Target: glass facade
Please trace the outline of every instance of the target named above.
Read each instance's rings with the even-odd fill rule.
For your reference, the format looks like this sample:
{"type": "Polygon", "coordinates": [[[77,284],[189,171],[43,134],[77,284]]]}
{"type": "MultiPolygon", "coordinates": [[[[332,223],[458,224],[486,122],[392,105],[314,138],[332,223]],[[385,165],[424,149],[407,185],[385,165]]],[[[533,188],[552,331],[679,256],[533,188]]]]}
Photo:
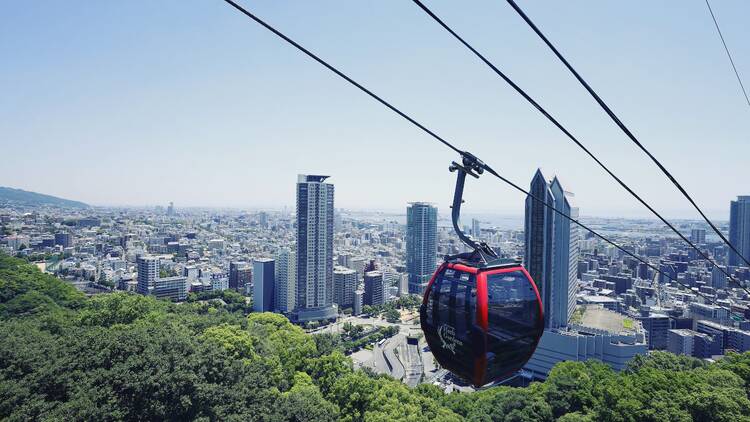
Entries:
{"type": "Polygon", "coordinates": [[[487,379],[493,379],[504,376],[511,372],[516,370],[526,362],[533,352],[542,330],[540,310],[536,294],[531,283],[522,271],[514,271],[497,274],[487,275],[488,312],[488,324],[487,379]]]}
{"type": "Polygon", "coordinates": [[[437,207],[427,203],[417,202],[410,204],[407,209],[406,246],[407,250],[406,263],[408,277],[409,293],[416,294],[423,294],[425,288],[437,267],[437,207]]]}
{"type": "Polygon", "coordinates": [[[482,352],[483,334],[480,328],[476,326],[476,279],[474,274],[446,269],[440,276],[436,277],[424,308],[423,329],[425,324],[431,328],[423,330],[430,345],[435,345],[431,351],[440,364],[447,369],[465,379],[473,380],[475,359],[482,352]]]}
{"type": "Polygon", "coordinates": [[[557,177],[548,182],[538,169],[531,183],[530,193],[550,206],[548,207],[530,197],[526,198],[525,221],[525,235],[526,247],[524,261],[527,270],[539,288],[544,310],[545,326],[549,328],[557,328],[566,326],[576,306],[575,298],[578,287],[579,231],[578,226],[556,213],[551,208],[574,219],[578,218],[578,209],[574,204],[574,195],[564,189],[557,177]]]}
{"type": "Polygon", "coordinates": [[[741,257],[728,249],[728,265],[733,266],[747,266],[742,257],[743,257],[750,260],[750,196],[739,196],[737,200],[730,203],[730,214],[729,241],[742,256],[741,257]]]}
{"type": "Polygon", "coordinates": [[[296,311],[300,320],[307,318],[304,313],[308,311],[317,318],[322,314],[326,315],[335,314],[333,307],[333,231],[334,209],[334,186],[323,181],[329,176],[309,175],[299,175],[297,186],[297,227],[296,260],[296,311]]]}

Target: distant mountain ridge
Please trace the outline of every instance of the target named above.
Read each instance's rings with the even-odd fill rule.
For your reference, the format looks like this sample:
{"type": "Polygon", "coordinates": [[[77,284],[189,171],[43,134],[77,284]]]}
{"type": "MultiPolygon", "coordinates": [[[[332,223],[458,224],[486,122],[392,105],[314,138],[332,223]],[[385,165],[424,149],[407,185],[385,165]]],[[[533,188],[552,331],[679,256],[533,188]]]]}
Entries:
{"type": "Polygon", "coordinates": [[[65,199],[49,195],[12,188],[0,186],[0,204],[35,206],[41,206],[45,205],[52,206],[72,208],[87,208],[90,206],[82,202],[65,199]]]}

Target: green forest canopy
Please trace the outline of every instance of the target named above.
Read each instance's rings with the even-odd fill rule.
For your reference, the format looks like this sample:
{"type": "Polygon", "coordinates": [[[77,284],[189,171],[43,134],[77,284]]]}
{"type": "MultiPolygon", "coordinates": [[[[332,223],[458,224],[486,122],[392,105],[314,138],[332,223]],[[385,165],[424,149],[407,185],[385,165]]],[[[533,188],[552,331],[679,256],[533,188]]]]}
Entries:
{"type": "Polygon", "coordinates": [[[733,354],[715,364],[661,352],[633,360],[628,370],[618,374],[599,362],[566,362],[557,365],[546,381],[523,388],[498,387],[470,394],[445,394],[435,386],[421,385],[412,389],[393,379],[352,369],[352,362],[324,337],[309,336],[281,315],[266,313],[245,315],[242,307],[227,308],[218,301],[174,304],[134,294],[116,293],[87,298],[72,287],[22,260],[0,254],[0,419],[15,421],[37,420],[304,421],[553,421],[750,421],[750,354],[733,354]]]}

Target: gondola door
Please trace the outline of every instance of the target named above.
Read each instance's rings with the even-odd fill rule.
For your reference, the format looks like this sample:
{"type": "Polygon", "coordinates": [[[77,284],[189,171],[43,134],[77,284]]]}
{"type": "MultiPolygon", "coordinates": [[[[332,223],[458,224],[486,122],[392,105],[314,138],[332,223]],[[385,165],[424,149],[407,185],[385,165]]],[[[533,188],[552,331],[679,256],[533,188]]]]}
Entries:
{"type": "Polygon", "coordinates": [[[481,318],[485,322],[487,347],[485,367],[482,372],[487,382],[505,378],[522,368],[533,354],[543,331],[543,312],[537,287],[525,269],[521,267],[492,270],[480,272],[478,276],[478,284],[481,290],[486,290],[486,306],[480,306],[481,318]]]}
{"type": "Polygon", "coordinates": [[[421,308],[422,318],[422,328],[435,359],[446,369],[479,386],[484,377],[482,362],[486,347],[485,331],[478,323],[476,269],[459,265],[447,264],[438,271],[428,287],[424,302],[421,308]]]}

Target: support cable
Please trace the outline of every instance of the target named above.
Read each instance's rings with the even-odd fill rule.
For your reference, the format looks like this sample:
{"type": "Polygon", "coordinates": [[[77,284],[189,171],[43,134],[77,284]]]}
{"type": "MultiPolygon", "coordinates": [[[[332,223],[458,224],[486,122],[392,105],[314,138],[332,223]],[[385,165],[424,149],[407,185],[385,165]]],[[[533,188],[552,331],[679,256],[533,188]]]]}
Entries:
{"type": "MultiPolygon", "coordinates": [[[[750,267],[750,261],[739,252],[733,244],[729,241],[715,224],[711,221],[686,190],[655,156],[643,145],[603,100],[583,78],[520,7],[514,0],[506,0],[509,4],[528,25],[551,50],[595,100],[604,111],[611,119],[639,149],[645,153],[651,160],[665,175],[687,200],[725,244],[750,267]]],[[[710,12],[730,60],[731,63],[749,106],[750,102],[740,79],[733,61],[714,16],[709,3],[705,0],[710,12]]]]}
{"type": "Polygon", "coordinates": [[[708,0],[705,0],[707,6],[720,38],[735,74],[739,84],[747,103],[750,107],[750,100],[741,79],[732,57],[719,26],[716,18],[710,4],[708,0]]]}

